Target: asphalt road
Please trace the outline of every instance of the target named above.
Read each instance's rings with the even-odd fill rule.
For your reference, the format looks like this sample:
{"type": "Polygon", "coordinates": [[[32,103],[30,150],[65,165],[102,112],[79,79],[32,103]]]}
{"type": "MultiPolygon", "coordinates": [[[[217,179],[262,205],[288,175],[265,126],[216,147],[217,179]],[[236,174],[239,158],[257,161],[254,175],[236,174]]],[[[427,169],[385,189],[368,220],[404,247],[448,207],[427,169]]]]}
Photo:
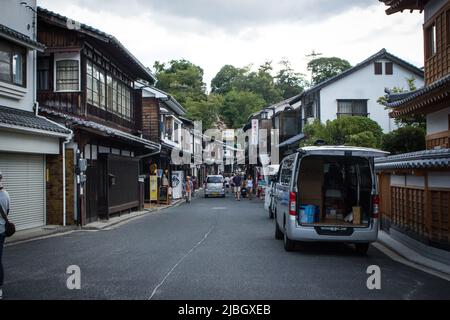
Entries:
{"type": "Polygon", "coordinates": [[[300,247],[298,251],[290,253],[284,251],[282,241],[275,240],[273,221],[268,219],[261,202],[257,200],[238,202],[230,197],[224,199],[196,199],[190,204],[185,204],[137,219],[112,229],[103,231],[79,231],[65,235],[6,247],[4,254],[5,277],[4,291],[5,299],[278,299],[450,299],[450,282],[393,261],[375,248],[371,247],[367,256],[357,256],[351,246],[340,244],[311,244],[300,247]],[[68,290],[66,286],[66,267],[77,264],[81,270],[81,290],[68,290]],[[369,265],[378,265],[381,269],[381,290],[369,290],[366,285],[367,276],[366,271],[369,265]]]}

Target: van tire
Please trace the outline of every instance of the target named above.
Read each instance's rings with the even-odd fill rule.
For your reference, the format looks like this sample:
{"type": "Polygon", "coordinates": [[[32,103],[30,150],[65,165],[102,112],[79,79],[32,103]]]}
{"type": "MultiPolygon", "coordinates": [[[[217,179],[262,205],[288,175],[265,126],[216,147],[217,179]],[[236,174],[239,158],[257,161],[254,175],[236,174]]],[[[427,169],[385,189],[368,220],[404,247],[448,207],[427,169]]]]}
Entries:
{"type": "Polygon", "coordinates": [[[366,255],[368,251],[370,244],[368,243],[356,243],[355,246],[356,252],[360,255],[366,255]]]}
{"type": "Polygon", "coordinates": [[[277,221],[275,221],[275,239],[280,240],[284,239],[283,238],[283,234],[281,230],[278,225],[277,221]]]}
{"type": "Polygon", "coordinates": [[[295,241],[289,239],[286,232],[285,231],[283,239],[284,241],[284,247],[285,251],[290,252],[294,251],[295,245],[295,241]]]}

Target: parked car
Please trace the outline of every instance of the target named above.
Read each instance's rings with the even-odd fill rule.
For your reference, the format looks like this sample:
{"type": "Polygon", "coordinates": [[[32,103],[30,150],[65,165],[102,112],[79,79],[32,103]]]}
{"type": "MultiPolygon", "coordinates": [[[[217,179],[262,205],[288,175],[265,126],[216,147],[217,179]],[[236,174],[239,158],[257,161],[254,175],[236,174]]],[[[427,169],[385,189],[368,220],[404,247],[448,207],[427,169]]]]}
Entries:
{"type": "Polygon", "coordinates": [[[267,185],[265,189],[264,206],[265,210],[269,212],[269,218],[272,219],[274,218],[274,209],[275,201],[274,197],[275,193],[274,194],[277,179],[278,177],[279,165],[269,165],[267,169],[266,175],[267,185]]]}
{"type": "Polygon", "coordinates": [[[301,148],[295,153],[284,158],[280,167],[279,177],[275,189],[275,239],[284,239],[284,247],[287,252],[294,249],[296,241],[318,241],[345,242],[355,244],[357,252],[365,255],[371,242],[377,241],[378,231],[378,208],[379,202],[373,158],[385,156],[389,153],[380,150],[367,148],[344,146],[314,146],[301,148]]]}
{"type": "Polygon", "coordinates": [[[205,187],[204,194],[205,198],[209,197],[210,196],[221,197],[225,197],[224,177],[221,175],[208,175],[205,182],[205,187]]]}

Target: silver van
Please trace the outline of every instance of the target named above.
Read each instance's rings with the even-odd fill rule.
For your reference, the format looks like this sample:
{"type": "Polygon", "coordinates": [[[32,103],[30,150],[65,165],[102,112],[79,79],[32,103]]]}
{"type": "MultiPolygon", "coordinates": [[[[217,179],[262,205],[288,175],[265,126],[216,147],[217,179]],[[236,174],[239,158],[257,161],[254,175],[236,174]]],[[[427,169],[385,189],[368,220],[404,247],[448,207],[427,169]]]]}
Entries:
{"type": "Polygon", "coordinates": [[[380,150],[367,148],[344,146],[314,146],[301,148],[296,152],[284,158],[280,166],[278,178],[275,189],[275,239],[284,239],[284,247],[286,251],[293,251],[296,241],[321,241],[354,243],[358,253],[365,254],[371,242],[376,242],[378,235],[378,212],[379,200],[377,190],[376,176],[374,170],[374,157],[385,157],[388,153],[380,150]]]}
{"type": "Polygon", "coordinates": [[[221,197],[225,197],[224,177],[221,175],[208,175],[205,182],[205,187],[204,194],[205,198],[209,197],[210,196],[221,197]]]}

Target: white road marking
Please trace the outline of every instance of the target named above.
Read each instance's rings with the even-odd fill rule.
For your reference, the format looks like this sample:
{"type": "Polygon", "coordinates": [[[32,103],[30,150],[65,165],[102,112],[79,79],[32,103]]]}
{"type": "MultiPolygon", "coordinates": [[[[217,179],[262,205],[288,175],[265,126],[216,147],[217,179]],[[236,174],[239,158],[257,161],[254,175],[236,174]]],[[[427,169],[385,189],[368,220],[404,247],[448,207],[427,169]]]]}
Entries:
{"type": "Polygon", "coordinates": [[[432,269],[419,264],[413,262],[406,259],[397,253],[378,242],[374,243],[372,245],[390,258],[395,261],[416,269],[445,280],[450,281],[450,276],[446,274],[432,269]]]}
{"type": "Polygon", "coordinates": [[[164,277],[162,280],[154,289],[148,300],[151,300],[156,293],[159,288],[163,285],[168,278],[173,272],[190,254],[205,241],[214,228],[214,224],[203,237],[200,241],[195,244],[184,256],[180,258],[177,262],[169,271],[164,277]]]}

